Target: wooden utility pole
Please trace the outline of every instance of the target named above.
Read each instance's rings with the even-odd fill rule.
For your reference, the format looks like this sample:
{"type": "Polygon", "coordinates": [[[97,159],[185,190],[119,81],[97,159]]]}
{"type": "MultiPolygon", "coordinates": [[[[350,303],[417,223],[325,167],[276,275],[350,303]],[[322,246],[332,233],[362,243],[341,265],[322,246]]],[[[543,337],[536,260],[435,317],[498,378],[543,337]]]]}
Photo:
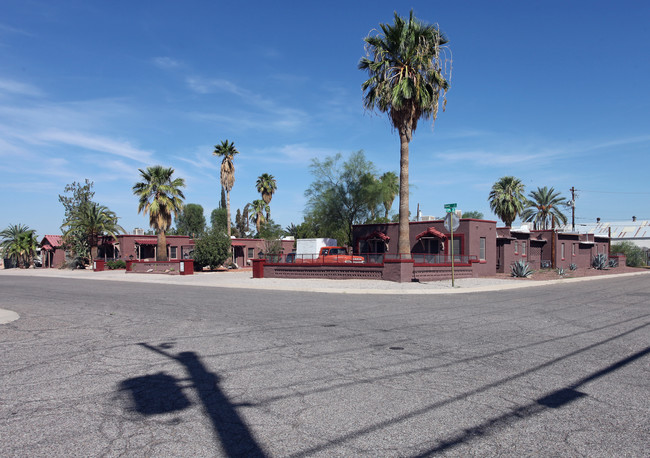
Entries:
{"type": "Polygon", "coordinates": [[[575,232],[575,187],[571,186],[573,187],[570,189],[572,197],[571,199],[572,203],[571,208],[572,206],[572,232],[575,232]]]}

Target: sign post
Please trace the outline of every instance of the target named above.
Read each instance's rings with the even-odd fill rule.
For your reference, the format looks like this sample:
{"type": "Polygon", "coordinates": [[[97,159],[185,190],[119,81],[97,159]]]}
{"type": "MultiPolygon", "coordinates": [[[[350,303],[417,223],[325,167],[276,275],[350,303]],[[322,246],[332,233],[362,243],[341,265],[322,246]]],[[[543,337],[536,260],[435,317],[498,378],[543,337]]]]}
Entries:
{"type": "Polygon", "coordinates": [[[452,203],[450,204],[445,204],[444,207],[447,213],[447,217],[445,219],[445,227],[449,230],[451,234],[450,243],[451,267],[452,273],[452,288],[455,287],[455,283],[454,254],[454,240],[453,236],[455,227],[457,228],[458,222],[455,218],[454,212],[457,206],[457,203],[452,203]]]}

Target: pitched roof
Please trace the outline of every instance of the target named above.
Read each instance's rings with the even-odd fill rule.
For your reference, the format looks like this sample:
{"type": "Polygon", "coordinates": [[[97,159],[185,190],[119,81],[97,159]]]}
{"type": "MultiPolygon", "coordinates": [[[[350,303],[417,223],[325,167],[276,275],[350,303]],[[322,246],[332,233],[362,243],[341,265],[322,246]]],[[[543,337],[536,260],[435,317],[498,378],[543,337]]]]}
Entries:
{"type": "Polygon", "coordinates": [[[51,250],[53,248],[61,247],[62,245],[62,236],[60,235],[45,235],[42,240],[41,243],[41,247],[47,250],[51,250]]]}
{"type": "Polygon", "coordinates": [[[422,232],[416,236],[416,240],[419,240],[424,237],[436,237],[442,239],[443,241],[447,239],[447,236],[434,228],[435,227],[429,227],[428,229],[422,232]]]}

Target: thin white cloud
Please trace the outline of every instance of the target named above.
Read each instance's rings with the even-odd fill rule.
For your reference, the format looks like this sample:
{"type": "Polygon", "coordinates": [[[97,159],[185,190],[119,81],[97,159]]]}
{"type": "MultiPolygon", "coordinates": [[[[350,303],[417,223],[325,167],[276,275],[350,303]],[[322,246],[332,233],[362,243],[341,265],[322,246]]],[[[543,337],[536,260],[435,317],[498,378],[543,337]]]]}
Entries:
{"type": "Polygon", "coordinates": [[[133,147],[129,142],[115,140],[105,137],[77,132],[57,130],[48,130],[35,135],[38,139],[48,142],[61,143],[91,150],[115,155],[127,158],[142,163],[149,163],[152,159],[152,153],[144,150],[133,147]]]}
{"type": "Polygon", "coordinates": [[[168,70],[169,69],[177,68],[181,66],[180,62],[174,59],[169,57],[164,56],[162,57],[157,57],[152,60],[155,65],[160,68],[168,70]]]}
{"type": "Polygon", "coordinates": [[[313,158],[320,158],[335,155],[341,151],[325,148],[312,147],[306,144],[302,143],[300,144],[291,144],[285,145],[275,148],[269,148],[259,149],[252,151],[255,161],[276,163],[297,164],[309,164],[313,158]]]}
{"type": "Polygon", "coordinates": [[[16,95],[37,97],[43,95],[41,90],[34,86],[29,84],[13,80],[4,79],[0,79],[0,95],[16,95]]]}

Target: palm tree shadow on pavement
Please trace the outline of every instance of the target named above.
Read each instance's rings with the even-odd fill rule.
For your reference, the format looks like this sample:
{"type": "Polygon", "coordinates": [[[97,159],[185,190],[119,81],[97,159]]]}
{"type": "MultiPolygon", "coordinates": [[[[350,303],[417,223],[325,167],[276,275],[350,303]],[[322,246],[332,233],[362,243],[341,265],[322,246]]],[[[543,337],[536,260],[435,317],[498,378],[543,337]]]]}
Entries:
{"type": "Polygon", "coordinates": [[[175,361],[184,366],[189,378],[181,380],[162,372],[124,380],[120,384],[120,391],[130,392],[133,404],[130,410],[146,416],[184,410],[190,406],[191,402],[183,392],[184,388],[194,388],[206,414],[211,421],[216,439],[227,456],[265,457],[266,455],[253,436],[249,428],[236,410],[237,405],[233,404],[219,387],[219,375],[208,371],[196,352],[182,352],[177,355],[172,354],[160,348],[142,342],[141,346],[175,361]],[[192,383],[188,386],[179,384],[187,381],[192,383]]]}

